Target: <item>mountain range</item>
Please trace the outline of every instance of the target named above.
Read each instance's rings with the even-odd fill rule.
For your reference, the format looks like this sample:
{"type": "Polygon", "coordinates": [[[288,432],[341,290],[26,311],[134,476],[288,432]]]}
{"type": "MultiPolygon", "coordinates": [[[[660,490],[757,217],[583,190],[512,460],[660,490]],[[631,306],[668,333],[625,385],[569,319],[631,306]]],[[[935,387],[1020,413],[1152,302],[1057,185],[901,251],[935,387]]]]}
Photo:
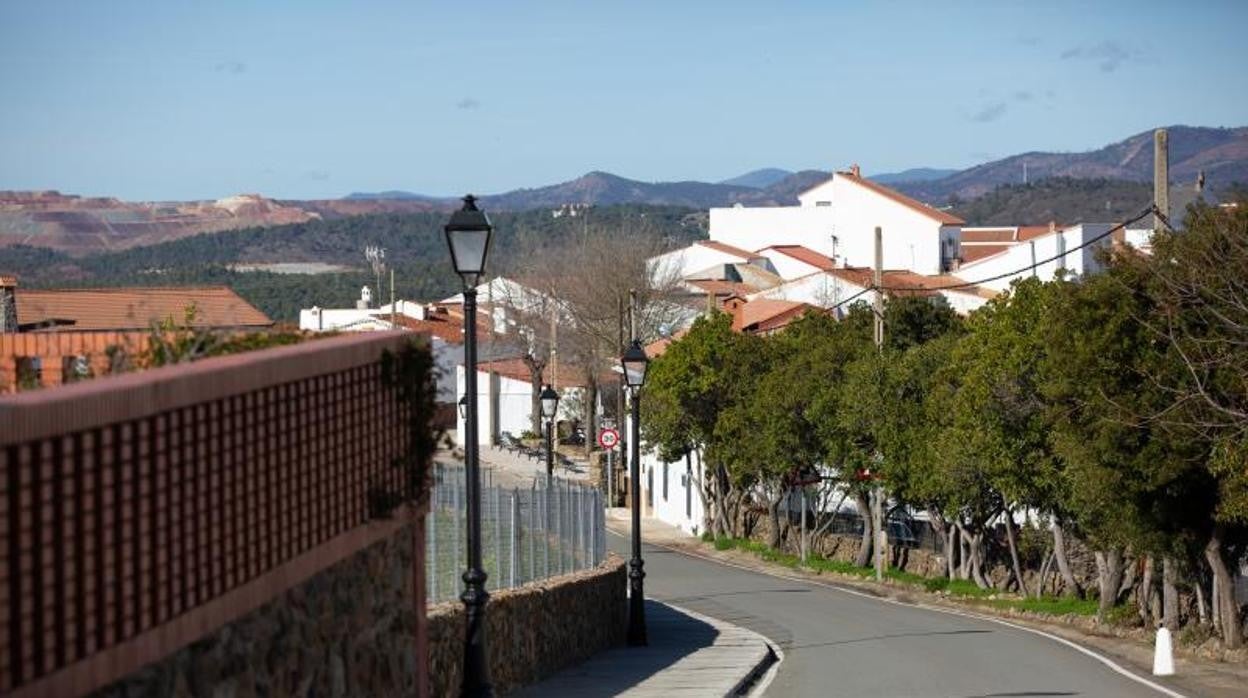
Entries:
{"type": "MultiPolygon", "coordinates": [[[[206,232],[380,213],[445,212],[458,205],[458,199],[393,190],[375,193],[356,192],[340,199],[275,201],[253,193],[207,202],[125,202],[110,198],[84,198],[52,192],[0,192],[0,247],[22,244],[59,249],[76,255],[148,245],[206,232]]],[[[481,196],[482,206],[488,210],[556,209],[571,204],[601,205],[626,204],[668,205],[698,209],[736,205],[767,206],[796,204],[798,194],[828,177],[830,172],[811,170],[793,172],[778,168],[764,168],[722,181],[643,182],[596,170],[568,182],[481,196]]],[[[1027,152],[962,170],[918,168],[866,176],[935,205],[973,201],[1004,186],[1062,178],[1135,182],[1151,182],[1153,165],[1152,130],[1092,151],[1080,153],[1027,152]]],[[[1248,127],[1222,128],[1175,126],[1169,128],[1171,182],[1190,186],[1202,171],[1209,190],[1217,192],[1236,182],[1248,182],[1248,127]]],[[[1010,205],[993,206],[994,216],[1008,217],[1013,211],[1010,205]]],[[[1032,198],[1046,194],[1030,191],[1032,198]]],[[[1026,210],[1037,210],[1033,201],[1026,210]]]]}

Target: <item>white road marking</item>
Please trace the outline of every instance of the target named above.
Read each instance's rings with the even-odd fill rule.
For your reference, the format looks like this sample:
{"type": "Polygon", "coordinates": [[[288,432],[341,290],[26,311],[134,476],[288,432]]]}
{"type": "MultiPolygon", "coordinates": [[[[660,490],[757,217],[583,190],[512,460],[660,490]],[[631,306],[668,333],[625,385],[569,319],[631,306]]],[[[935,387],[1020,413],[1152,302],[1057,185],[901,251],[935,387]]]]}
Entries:
{"type": "MultiPolygon", "coordinates": [[[[1185,695],[1138,675],[1107,657],[1074,642],[1048,632],[1013,623],[1002,619],[970,612],[928,605],[921,603],[907,603],[816,580],[810,580],[769,570],[760,570],[655,542],[647,542],[647,544],[690,557],[734,568],[816,586],[873,600],[913,608],[917,608],[996,623],[1044,637],[1062,644],[1098,661],[1120,675],[1172,698],[1187,698],[1185,695]]],[[[765,683],[760,685],[763,690],[769,684],[780,664],[778,660],[765,683]]],[[[778,657],[782,658],[773,639],[772,645],[777,651],[778,657]]],[[[613,531],[617,535],[628,535],[613,531]]]]}

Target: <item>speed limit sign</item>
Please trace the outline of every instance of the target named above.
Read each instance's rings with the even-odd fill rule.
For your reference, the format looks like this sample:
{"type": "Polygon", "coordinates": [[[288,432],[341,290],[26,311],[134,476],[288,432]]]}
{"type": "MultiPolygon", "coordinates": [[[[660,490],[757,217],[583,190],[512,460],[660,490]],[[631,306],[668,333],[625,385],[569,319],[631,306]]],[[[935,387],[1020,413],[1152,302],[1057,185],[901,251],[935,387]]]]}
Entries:
{"type": "Polygon", "coordinates": [[[619,442],[619,433],[614,429],[607,428],[601,429],[598,435],[598,444],[603,448],[608,450],[614,448],[619,442]]]}

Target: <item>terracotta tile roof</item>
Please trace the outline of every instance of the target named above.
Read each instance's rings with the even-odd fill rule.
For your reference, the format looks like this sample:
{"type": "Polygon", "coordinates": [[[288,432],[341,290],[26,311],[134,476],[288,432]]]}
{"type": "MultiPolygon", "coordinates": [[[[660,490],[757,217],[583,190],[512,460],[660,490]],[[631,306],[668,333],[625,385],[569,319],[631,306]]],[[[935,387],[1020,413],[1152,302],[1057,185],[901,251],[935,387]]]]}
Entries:
{"type": "Polygon", "coordinates": [[[194,305],[197,313],[192,325],[196,327],[269,327],[274,322],[227,287],[169,287],[36,290],[20,288],[15,292],[19,325],[58,321],[71,330],[115,330],[148,329],[151,325],[171,318],[175,323],[182,323],[188,306],[194,305]]]}
{"type": "Polygon", "coordinates": [[[745,331],[774,329],[782,326],[802,311],[813,307],[805,303],[792,301],[769,299],[758,299],[745,303],[739,310],[739,321],[733,324],[745,331]]]}
{"type": "Polygon", "coordinates": [[[743,249],[717,241],[711,240],[698,240],[695,244],[727,254],[737,256],[744,260],[747,260],[758,257],[758,255],[743,249]]]}
{"type": "Polygon", "coordinates": [[[836,267],[834,260],[818,252],[800,245],[774,245],[759,251],[760,252],[770,249],[822,270],[829,270],[836,267]]]}
{"type": "Polygon", "coordinates": [[[958,217],[930,206],[870,180],[847,172],[837,172],[835,176],[839,178],[842,177],[906,207],[944,225],[961,225],[966,222],[958,217]]]}
{"type": "Polygon", "coordinates": [[[974,263],[986,258],[1003,252],[1013,246],[1009,244],[995,245],[964,245],[961,248],[961,257],[964,264],[974,263]]]}
{"type": "Polygon", "coordinates": [[[1056,225],[1052,228],[1048,225],[1042,225],[1040,226],[1020,226],[1018,237],[1019,241],[1027,241],[1048,235],[1049,233],[1063,230],[1065,226],[1060,225],[1056,225]]]}
{"type": "MultiPolygon", "coordinates": [[[[497,358],[492,361],[477,361],[477,371],[484,373],[494,372],[503,377],[512,378],[517,381],[529,382],[529,368],[521,357],[497,358]]],[[[578,366],[570,366],[560,361],[559,366],[559,390],[570,387],[584,387],[584,372],[578,366]]],[[[542,373],[542,381],[550,381],[550,369],[548,365],[542,373]]]]}
{"type": "Polygon", "coordinates": [[[682,329],[671,336],[657,340],[645,346],[644,350],[647,356],[652,359],[657,357],[663,355],[673,342],[679,340],[688,333],[688,329],[682,329]]]}
{"type": "Polygon", "coordinates": [[[742,295],[759,291],[757,287],[747,283],[708,279],[701,280],[689,280],[684,283],[697,288],[706,293],[710,293],[717,296],[742,295]]]}
{"type": "MultiPolygon", "coordinates": [[[[462,317],[451,317],[445,314],[430,314],[423,321],[403,314],[398,314],[395,318],[395,324],[400,327],[418,332],[427,333],[450,343],[459,344],[463,343],[463,322],[462,317]]],[[[376,317],[389,321],[389,316],[383,314],[376,317]]]]}
{"type": "Polygon", "coordinates": [[[970,228],[964,227],[961,231],[961,244],[974,243],[996,243],[1015,242],[1018,229],[1014,227],[990,228],[970,228]]]}

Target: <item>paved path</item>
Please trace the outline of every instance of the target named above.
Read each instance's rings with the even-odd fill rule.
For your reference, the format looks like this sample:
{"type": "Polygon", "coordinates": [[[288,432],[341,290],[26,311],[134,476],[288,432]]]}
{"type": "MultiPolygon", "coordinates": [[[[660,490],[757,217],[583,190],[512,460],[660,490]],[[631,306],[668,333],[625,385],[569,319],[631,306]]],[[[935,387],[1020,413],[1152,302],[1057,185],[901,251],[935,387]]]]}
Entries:
{"type": "MultiPolygon", "coordinates": [[[[1169,695],[1132,680],[1078,650],[1044,637],[999,623],[887,602],[818,584],[784,579],[695,558],[662,548],[645,545],[646,596],[757,631],[779,646],[784,658],[765,694],[769,696],[878,696],[896,698],[911,696],[1085,696],[1128,697],[1169,695]]],[[[627,539],[609,534],[611,548],[628,557],[627,539]]]]}
{"type": "Polygon", "coordinates": [[[646,696],[730,696],[768,661],[769,648],[758,634],[721,621],[648,600],[646,608],[649,645],[645,647],[624,647],[606,652],[513,695],[525,698],[552,696],[568,697],[615,696],[641,697],[646,696]]]}

